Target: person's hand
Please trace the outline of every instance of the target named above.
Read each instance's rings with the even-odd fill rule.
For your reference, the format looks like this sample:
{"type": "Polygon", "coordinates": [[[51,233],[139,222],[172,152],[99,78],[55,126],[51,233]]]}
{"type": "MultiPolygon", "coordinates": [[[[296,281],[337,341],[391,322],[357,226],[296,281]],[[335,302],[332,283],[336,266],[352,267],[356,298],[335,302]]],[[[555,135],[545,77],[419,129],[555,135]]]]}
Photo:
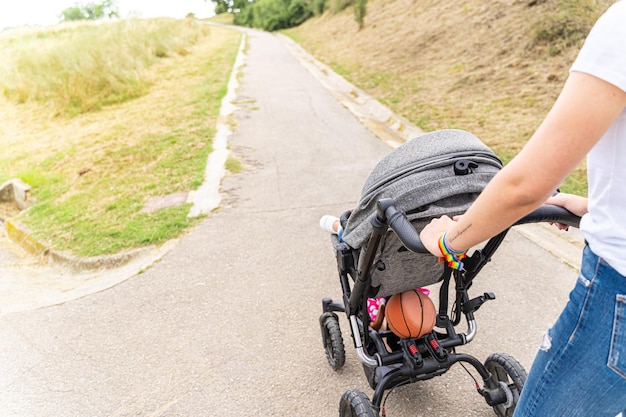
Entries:
{"type": "Polygon", "coordinates": [[[546,204],[554,205],[562,207],[568,210],[577,216],[581,217],[588,212],[588,199],[584,197],[576,195],[564,193],[559,193],[554,196],[550,197],[546,202],[546,204]]]}
{"type": "Polygon", "coordinates": [[[443,256],[439,248],[439,240],[442,234],[446,232],[455,224],[456,218],[454,220],[445,215],[441,217],[433,219],[420,233],[420,238],[424,246],[429,252],[438,257],[443,256]]]}
{"type": "MultiPolygon", "coordinates": [[[[576,215],[581,217],[588,212],[588,202],[587,198],[575,195],[564,193],[559,193],[554,196],[550,197],[546,202],[546,204],[558,206],[562,207],[566,209],[576,215]]],[[[551,223],[561,230],[568,230],[568,226],[563,224],[557,223],[551,223]]]]}

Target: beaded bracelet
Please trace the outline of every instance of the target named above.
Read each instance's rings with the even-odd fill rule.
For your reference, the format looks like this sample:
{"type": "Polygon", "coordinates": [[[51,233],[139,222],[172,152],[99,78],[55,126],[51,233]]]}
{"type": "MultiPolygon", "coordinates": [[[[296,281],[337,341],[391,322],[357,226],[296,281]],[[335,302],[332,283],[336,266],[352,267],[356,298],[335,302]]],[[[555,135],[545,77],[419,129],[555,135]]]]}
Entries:
{"type": "Polygon", "coordinates": [[[453,269],[459,270],[463,269],[464,265],[462,261],[466,256],[466,251],[456,251],[451,249],[446,243],[446,238],[447,232],[440,237],[439,242],[439,248],[447,265],[453,269]]]}

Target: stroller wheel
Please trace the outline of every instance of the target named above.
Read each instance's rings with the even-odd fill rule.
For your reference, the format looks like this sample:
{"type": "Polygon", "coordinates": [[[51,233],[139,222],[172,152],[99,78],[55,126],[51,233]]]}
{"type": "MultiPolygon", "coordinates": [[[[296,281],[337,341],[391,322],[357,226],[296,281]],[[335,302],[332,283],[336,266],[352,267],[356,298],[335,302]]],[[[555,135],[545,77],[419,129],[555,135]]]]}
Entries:
{"type": "Polygon", "coordinates": [[[526,380],[527,374],[525,370],[520,363],[511,356],[503,353],[494,353],[488,357],[485,363],[485,368],[491,373],[494,386],[500,385],[507,390],[507,402],[504,404],[500,404],[493,407],[495,414],[500,417],[512,417],[521,392],[526,380]]]}
{"type": "Polygon", "coordinates": [[[372,405],[368,397],[361,391],[354,389],[345,392],[340,400],[339,411],[339,417],[377,417],[378,413],[372,405]]]}
{"type": "Polygon", "coordinates": [[[339,369],[345,364],[345,350],[337,315],[326,313],[326,316],[323,315],[321,319],[321,325],[324,347],[329,365],[334,371],[339,369]]]}

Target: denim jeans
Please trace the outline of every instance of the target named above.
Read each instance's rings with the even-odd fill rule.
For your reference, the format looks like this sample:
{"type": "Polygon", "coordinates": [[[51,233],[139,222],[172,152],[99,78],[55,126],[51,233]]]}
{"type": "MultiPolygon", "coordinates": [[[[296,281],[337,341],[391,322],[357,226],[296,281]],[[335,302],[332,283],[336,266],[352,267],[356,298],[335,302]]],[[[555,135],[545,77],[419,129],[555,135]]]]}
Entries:
{"type": "Polygon", "coordinates": [[[555,324],[547,333],[532,366],[513,417],[614,417],[626,409],[626,279],[590,250],[588,246],[584,250],[580,274],[566,306],[555,324]]]}

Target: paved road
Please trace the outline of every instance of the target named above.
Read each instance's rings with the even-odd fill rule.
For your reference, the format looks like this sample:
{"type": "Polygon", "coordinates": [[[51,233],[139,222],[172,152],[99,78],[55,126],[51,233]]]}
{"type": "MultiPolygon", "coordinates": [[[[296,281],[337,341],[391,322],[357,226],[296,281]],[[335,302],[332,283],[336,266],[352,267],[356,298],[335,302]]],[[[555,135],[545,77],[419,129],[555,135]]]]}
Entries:
{"type": "MultiPolygon", "coordinates": [[[[320,215],[339,212],[353,205],[368,171],[390,149],[370,134],[291,54],[281,39],[266,33],[252,32],[238,100],[237,133],[230,138],[230,147],[247,169],[242,173],[223,180],[224,206],[184,238],[163,259],[146,271],[109,289],[55,306],[0,315],[0,417],[158,416],[335,416],[340,395],[349,388],[358,388],[371,395],[342,318],[348,360],[341,372],[333,372],[327,365],[321,345],[318,321],[323,296],[338,296],[340,292],[328,236],[317,227],[320,215]]],[[[478,312],[478,338],[463,350],[482,359],[494,351],[507,351],[529,367],[543,331],[555,318],[575,277],[575,271],[514,231],[475,285],[475,293],[490,289],[499,297],[478,312]]],[[[471,379],[460,369],[454,368],[441,378],[397,389],[386,403],[389,416],[491,416],[493,412],[474,391],[471,379]]]]}

